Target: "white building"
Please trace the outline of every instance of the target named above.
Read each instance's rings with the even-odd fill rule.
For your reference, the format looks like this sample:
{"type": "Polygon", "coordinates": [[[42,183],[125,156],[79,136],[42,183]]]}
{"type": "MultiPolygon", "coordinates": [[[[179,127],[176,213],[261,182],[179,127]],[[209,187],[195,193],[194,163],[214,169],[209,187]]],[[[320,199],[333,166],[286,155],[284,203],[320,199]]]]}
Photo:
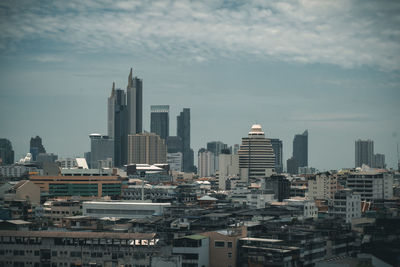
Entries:
{"type": "Polygon", "coordinates": [[[59,164],[60,168],[67,168],[65,169],[72,168],[77,168],[88,169],[88,166],[85,158],[62,158],[64,159],[59,159],[55,161],[59,164]]]}
{"type": "Polygon", "coordinates": [[[318,209],[316,205],[314,200],[300,197],[293,197],[295,198],[285,199],[284,202],[286,202],[288,206],[297,207],[301,208],[303,211],[303,218],[317,218],[318,216],[318,209]]]}
{"type": "Polygon", "coordinates": [[[308,181],[308,197],[312,199],[323,199],[328,200],[333,198],[334,194],[338,189],[338,184],[337,177],[329,173],[320,173],[315,176],[315,178],[310,178],[308,181]]]}
{"type": "Polygon", "coordinates": [[[108,217],[125,218],[131,219],[138,218],[143,218],[150,217],[154,215],[163,215],[165,207],[168,207],[172,204],[168,203],[153,203],[145,202],[123,201],[90,201],[86,202],[83,202],[83,216],[90,216],[98,218],[108,217]]]}
{"type": "Polygon", "coordinates": [[[275,157],[273,149],[270,140],[267,138],[265,138],[265,134],[262,130],[261,125],[256,124],[252,126],[252,127],[247,137],[242,137],[242,143],[238,152],[239,158],[240,178],[244,181],[248,181],[253,178],[263,178],[269,174],[275,167],[275,157]]]}
{"type": "Polygon", "coordinates": [[[215,175],[215,163],[214,154],[211,152],[201,148],[198,154],[198,173],[200,178],[203,177],[209,177],[215,175]]]}
{"type": "Polygon", "coordinates": [[[29,174],[30,172],[34,172],[38,174],[39,175],[43,175],[43,171],[42,169],[38,169],[35,167],[20,165],[7,165],[5,166],[0,166],[0,176],[5,177],[20,177],[25,174],[29,174]]]}
{"type": "Polygon", "coordinates": [[[209,237],[204,236],[200,235],[190,235],[192,236],[187,236],[180,238],[174,240],[173,247],[173,254],[182,255],[182,266],[205,266],[203,267],[209,266],[209,260],[210,256],[209,247],[209,237]]]}
{"type": "Polygon", "coordinates": [[[354,193],[349,189],[345,189],[339,191],[335,193],[333,201],[333,206],[331,212],[335,217],[339,217],[345,219],[346,223],[350,223],[353,218],[361,218],[361,198],[360,194],[354,193]]]}
{"type": "Polygon", "coordinates": [[[361,194],[361,201],[371,201],[377,199],[389,199],[393,197],[393,180],[394,176],[393,173],[385,172],[379,172],[373,169],[369,169],[367,166],[363,166],[363,168],[358,172],[353,172],[348,174],[347,181],[347,187],[351,189],[355,192],[361,194]]]}
{"type": "Polygon", "coordinates": [[[219,157],[219,189],[224,190],[226,190],[226,182],[228,178],[233,177],[238,177],[239,175],[239,156],[237,155],[225,154],[220,154],[219,157]]]}
{"type": "Polygon", "coordinates": [[[176,171],[181,172],[182,170],[182,160],[183,156],[182,152],[178,152],[174,153],[167,153],[167,163],[169,164],[171,172],[172,171],[176,171]]]}

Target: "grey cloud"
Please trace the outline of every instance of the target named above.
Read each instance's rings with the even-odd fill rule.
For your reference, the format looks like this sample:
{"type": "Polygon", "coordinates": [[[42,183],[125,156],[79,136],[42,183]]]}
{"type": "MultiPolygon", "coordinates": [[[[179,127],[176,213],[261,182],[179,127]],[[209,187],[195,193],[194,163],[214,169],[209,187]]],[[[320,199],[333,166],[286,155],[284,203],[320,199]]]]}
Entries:
{"type": "Polygon", "coordinates": [[[253,1],[242,3],[231,1],[211,1],[207,2],[175,1],[81,1],[76,0],[67,2],[17,1],[0,5],[0,48],[3,53],[15,46],[23,47],[31,39],[40,38],[52,41],[73,50],[94,53],[104,51],[119,51],[123,53],[134,53],[163,58],[178,57],[185,61],[201,62],[218,57],[253,57],[304,63],[327,63],[349,68],[361,66],[370,66],[389,71],[400,69],[400,45],[399,16],[400,4],[395,1],[374,2],[370,1],[326,1],[308,0],[275,2],[253,1]]]}

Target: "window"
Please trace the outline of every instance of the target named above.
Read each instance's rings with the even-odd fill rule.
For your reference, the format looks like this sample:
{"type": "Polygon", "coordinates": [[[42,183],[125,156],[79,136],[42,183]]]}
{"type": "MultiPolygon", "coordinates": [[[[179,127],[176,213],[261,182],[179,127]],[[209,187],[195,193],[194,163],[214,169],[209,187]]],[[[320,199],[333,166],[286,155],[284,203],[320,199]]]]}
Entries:
{"type": "Polygon", "coordinates": [[[225,247],[225,242],[223,241],[215,241],[215,247],[217,247],[221,248],[225,247]]]}
{"type": "Polygon", "coordinates": [[[52,251],[52,256],[57,256],[57,251],[52,251]]]}
{"type": "Polygon", "coordinates": [[[232,248],[232,242],[227,242],[227,244],[228,248],[232,248]]]}
{"type": "Polygon", "coordinates": [[[230,251],[228,254],[228,258],[232,258],[232,253],[230,251]]]}

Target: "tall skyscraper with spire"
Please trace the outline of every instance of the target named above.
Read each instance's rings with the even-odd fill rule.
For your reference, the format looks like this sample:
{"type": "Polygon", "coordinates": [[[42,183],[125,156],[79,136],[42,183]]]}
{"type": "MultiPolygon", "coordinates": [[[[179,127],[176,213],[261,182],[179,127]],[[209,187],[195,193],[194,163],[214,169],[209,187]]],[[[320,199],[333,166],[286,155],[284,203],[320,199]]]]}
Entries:
{"type": "Polygon", "coordinates": [[[142,80],[137,77],[133,77],[133,72],[131,67],[130,72],[128,79],[127,92],[127,97],[128,119],[128,134],[134,134],[141,133],[142,131],[142,80]]]}
{"type": "Polygon", "coordinates": [[[128,83],[126,92],[123,90],[115,88],[115,83],[113,83],[110,97],[108,98],[107,127],[108,137],[114,140],[114,165],[118,167],[127,164],[127,155],[128,135],[140,133],[142,132],[142,80],[136,77],[133,77],[133,71],[131,67],[128,79],[128,83]]]}

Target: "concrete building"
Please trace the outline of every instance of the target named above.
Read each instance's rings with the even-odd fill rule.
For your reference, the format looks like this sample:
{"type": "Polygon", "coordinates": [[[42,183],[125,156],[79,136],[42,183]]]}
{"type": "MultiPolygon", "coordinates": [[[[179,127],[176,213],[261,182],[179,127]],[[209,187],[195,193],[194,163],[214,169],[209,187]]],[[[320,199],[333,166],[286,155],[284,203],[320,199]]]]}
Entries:
{"type": "Polygon", "coordinates": [[[265,134],[262,130],[261,125],[256,124],[252,126],[252,127],[247,137],[242,138],[242,144],[238,152],[239,158],[240,178],[244,181],[248,181],[252,179],[261,178],[265,177],[270,172],[275,169],[275,157],[273,149],[269,139],[265,138],[265,134]]]}
{"type": "Polygon", "coordinates": [[[173,240],[173,249],[172,251],[174,255],[182,255],[182,266],[192,266],[205,267],[209,266],[210,262],[210,258],[209,238],[205,236],[201,235],[191,235],[187,236],[173,240]]]}
{"type": "Polygon", "coordinates": [[[191,135],[190,134],[190,109],[188,108],[184,108],[182,112],[177,117],[177,136],[181,137],[182,142],[183,162],[183,171],[186,172],[192,172],[194,167],[194,155],[193,151],[190,146],[191,135]]]}
{"type": "Polygon", "coordinates": [[[347,187],[353,190],[353,192],[361,194],[361,201],[371,201],[379,199],[389,199],[393,197],[393,173],[387,172],[379,172],[375,170],[365,168],[358,172],[352,172],[348,174],[347,179],[347,187]]]}
{"type": "Polygon", "coordinates": [[[283,145],[282,140],[274,138],[275,139],[270,139],[271,144],[274,151],[275,157],[275,171],[278,173],[282,173],[283,171],[283,145]]]}
{"type": "Polygon", "coordinates": [[[127,93],[127,110],[128,130],[128,134],[137,134],[142,133],[142,105],[143,99],[142,101],[143,95],[142,84],[143,84],[142,80],[137,77],[133,77],[132,67],[128,78],[127,93]]]}
{"type": "Polygon", "coordinates": [[[374,163],[372,167],[377,168],[384,169],[386,168],[385,159],[385,155],[383,154],[375,154],[374,157],[374,163]]]}
{"type": "Polygon", "coordinates": [[[264,178],[263,183],[263,189],[268,190],[269,190],[274,193],[275,199],[280,202],[290,197],[290,186],[291,186],[290,182],[285,176],[281,175],[272,175],[269,177],[264,178]]]}
{"type": "Polygon", "coordinates": [[[361,195],[357,193],[353,193],[350,189],[345,189],[337,191],[334,195],[333,205],[330,213],[336,217],[343,218],[347,223],[351,223],[352,219],[361,217],[361,195]]]}
{"type": "Polygon", "coordinates": [[[207,143],[207,150],[213,153],[214,155],[214,164],[216,172],[218,169],[219,171],[219,156],[223,150],[227,150],[228,149],[228,145],[220,141],[213,141],[207,143]]]}
{"type": "Polygon", "coordinates": [[[22,180],[5,191],[4,196],[4,202],[8,202],[18,200],[22,200],[27,201],[31,204],[35,205],[39,205],[40,203],[40,188],[32,182],[28,180],[22,180]]]}
{"type": "Polygon", "coordinates": [[[168,185],[152,185],[146,184],[144,185],[138,184],[134,185],[129,185],[123,188],[121,195],[124,200],[150,200],[153,202],[167,202],[165,201],[172,202],[176,197],[176,193],[175,191],[177,187],[168,185]]]}
{"type": "Polygon", "coordinates": [[[219,188],[221,190],[226,190],[226,182],[228,178],[233,177],[238,177],[239,175],[239,157],[238,155],[226,154],[223,153],[219,155],[219,172],[218,170],[219,188]]]}
{"type": "Polygon", "coordinates": [[[14,153],[11,142],[7,139],[3,138],[0,138],[0,165],[10,165],[14,163],[14,153]]]}
{"type": "Polygon", "coordinates": [[[182,171],[183,163],[183,156],[182,152],[178,152],[174,153],[167,153],[167,163],[169,164],[171,172],[172,171],[177,171],[181,172],[182,171]]]}
{"type": "Polygon", "coordinates": [[[162,216],[164,212],[164,208],[168,207],[172,204],[168,203],[155,203],[147,202],[125,201],[86,201],[88,202],[83,202],[82,207],[84,216],[90,216],[98,218],[108,217],[123,218],[133,219],[136,218],[143,218],[150,217],[155,215],[162,216]]]}
{"type": "Polygon", "coordinates": [[[311,199],[318,199],[331,200],[338,189],[340,189],[340,185],[338,182],[337,176],[327,172],[325,173],[320,173],[308,179],[308,197],[311,199]]]}
{"type": "Polygon", "coordinates": [[[169,105],[153,105],[150,107],[151,111],[151,116],[150,131],[158,135],[164,140],[166,140],[169,135],[169,105]]]}
{"type": "Polygon", "coordinates": [[[166,155],[167,155],[165,141],[157,135],[153,133],[141,133],[143,134],[128,135],[128,164],[146,164],[165,163],[167,162],[166,155]]]}
{"type": "Polygon", "coordinates": [[[54,223],[55,224],[61,225],[64,217],[67,217],[76,215],[80,213],[81,211],[81,205],[79,201],[76,201],[64,199],[65,200],[61,199],[59,200],[55,200],[47,201],[43,204],[44,210],[44,216],[54,223]]]}
{"type": "Polygon", "coordinates": [[[29,173],[35,173],[40,175],[43,174],[43,170],[36,167],[31,166],[17,165],[8,165],[6,166],[0,166],[0,174],[2,177],[11,178],[16,178],[21,177],[24,175],[29,175],[29,173]]]}
{"type": "Polygon", "coordinates": [[[296,159],[297,165],[299,167],[303,167],[308,166],[308,130],[305,130],[303,134],[296,134],[293,141],[293,158],[296,159]]]}
{"type": "Polygon", "coordinates": [[[370,166],[368,167],[373,167],[374,155],[374,142],[371,140],[363,140],[359,139],[355,141],[355,167],[360,167],[364,164],[370,166]]]}
{"type": "Polygon", "coordinates": [[[41,192],[46,192],[55,196],[79,196],[90,197],[113,196],[119,196],[121,192],[121,180],[111,170],[103,169],[62,169],[60,175],[53,175],[47,176],[33,175],[28,179],[40,187],[41,192]]]}
{"type": "Polygon", "coordinates": [[[198,155],[198,173],[200,178],[214,176],[215,174],[215,159],[214,161],[215,155],[210,151],[208,151],[203,148],[199,150],[198,155]]]}
{"type": "MultiPolygon", "coordinates": [[[[91,157],[90,168],[95,169],[102,167],[100,166],[105,164],[100,163],[105,160],[107,160],[113,162],[114,154],[114,140],[106,136],[99,134],[94,133],[89,135],[89,137],[91,141],[91,157]]],[[[112,168],[113,164],[111,164],[112,168]]]]}
{"type": "Polygon", "coordinates": [[[233,227],[226,229],[216,231],[201,233],[201,235],[209,237],[209,253],[210,263],[209,267],[234,267],[238,266],[237,264],[238,250],[238,245],[239,239],[247,236],[247,229],[243,226],[238,227],[233,227]]]}
{"type": "Polygon", "coordinates": [[[0,258],[0,265],[5,266],[27,266],[38,267],[43,266],[47,267],[54,266],[90,266],[94,267],[107,266],[151,266],[152,257],[157,254],[160,249],[158,242],[159,239],[155,233],[131,233],[71,231],[67,232],[59,231],[0,231],[0,251],[4,253],[0,258]]]}
{"type": "Polygon", "coordinates": [[[49,163],[53,163],[58,159],[58,155],[56,155],[52,153],[39,153],[36,158],[36,160],[38,167],[43,168],[43,166],[45,162],[49,163]]]}
{"type": "Polygon", "coordinates": [[[114,161],[114,165],[118,167],[125,165],[127,162],[127,145],[128,123],[127,124],[128,116],[128,111],[126,103],[126,95],[124,91],[120,89],[114,89],[114,86],[109,100],[113,103],[108,107],[113,108],[113,117],[108,121],[111,121],[109,125],[113,129],[109,129],[108,132],[112,132],[114,136],[109,136],[114,139],[114,155],[113,159],[114,161]]]}
{"type": "Polygon", "coordinates": [[[173,153],[182,152],[183,154],[183,143],[181,137],[177,136],[168,136],[166,140],[167,150],[168,153],[173,153]]]}
{"type": "Polygon", "coordinates": [[[293,157],[292,157],[287,160],[287,173],[292,174],[297,174],[298,172],[298,165],[297,160],[293,157]]]}
{"type": "Polygon", "coordinates": [[[299,208],[303,210],[303,217],[304,219],[313,218],[317,218],[318,216],[318,209],[315,202],[312,200],[307,198],[297,197],[293,197],[295,198],[283,199],[284,203],[287,203],[288,206],[295,207],[299,208]]]}

